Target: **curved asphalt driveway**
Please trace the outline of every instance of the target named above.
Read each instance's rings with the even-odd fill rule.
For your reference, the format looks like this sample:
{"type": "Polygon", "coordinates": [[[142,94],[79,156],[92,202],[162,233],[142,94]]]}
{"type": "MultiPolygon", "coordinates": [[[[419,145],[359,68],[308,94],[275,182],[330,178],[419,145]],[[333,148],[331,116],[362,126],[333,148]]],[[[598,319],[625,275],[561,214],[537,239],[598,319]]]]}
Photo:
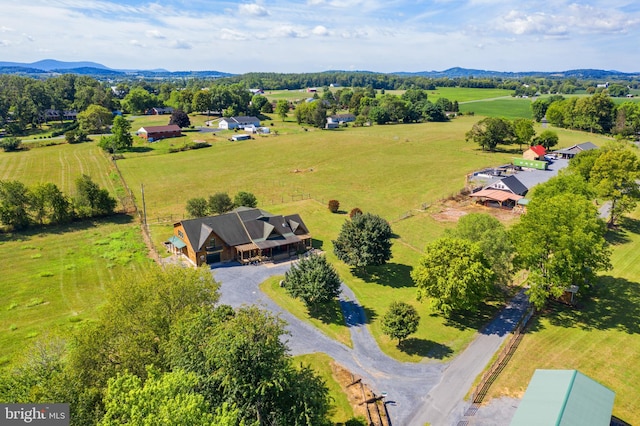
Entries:
{"type": "Polygon", "coordinates": [[[290,263],[273,265],[224,266],[213,269],[214,277],[222,284],[220,302],[236,307],[254,304],[277,314],[288,323],[287,329],[290,333],[287,342],[292,354],[296,355],[317,352],[324,352],[353,373],[362,377],[376,394],[386,393],[387,407],[393,424],[399,426],[423,426],[427,421],[435,426],[454,426],[462,417],[468,405],[463,399],[477,375],[481,373],[510,330],[514,327],[526,307],[526,301],[522,295],[516,298],[474,341],[464,352],[449,363],[434,362],[412,363],[401,363],[382,353],[366,326],[364,311],[349,288],[343,284],[340,300],[346,323],[350,327],[353,349],[328,337],[316,328],[298,319],[277,305],[259,289],[259,284],[271,276],[284,274],[290,268],[290,263]]]}

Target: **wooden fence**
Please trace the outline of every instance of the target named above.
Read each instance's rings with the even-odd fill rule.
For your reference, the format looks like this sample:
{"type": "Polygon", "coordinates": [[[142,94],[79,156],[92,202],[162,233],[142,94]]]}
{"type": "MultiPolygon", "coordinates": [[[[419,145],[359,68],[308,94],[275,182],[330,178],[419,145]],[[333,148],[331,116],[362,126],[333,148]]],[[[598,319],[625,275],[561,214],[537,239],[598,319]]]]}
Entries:
{"type": "Polygon", "coordinates": [[[497,358],[491,366],[483,375],[480,381],[471,394],[471,399],[474,404],[481,403],[491,385],[495,380],[507,364],[522,339],[524,331],[529,321],[535,312],[535,308],[530,307],[527,312],[523,315],[506,344],[499,353],[497,358]]]}

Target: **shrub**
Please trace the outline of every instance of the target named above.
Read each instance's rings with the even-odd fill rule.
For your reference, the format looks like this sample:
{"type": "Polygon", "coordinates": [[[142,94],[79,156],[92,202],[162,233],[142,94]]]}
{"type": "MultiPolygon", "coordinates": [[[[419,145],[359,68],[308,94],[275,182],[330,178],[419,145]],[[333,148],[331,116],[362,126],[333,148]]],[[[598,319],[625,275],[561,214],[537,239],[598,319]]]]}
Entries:
{"type": "Polygon", "coordinates": [[[16,151],[20,149],[21,147],[22,142],[19,138],[13,137],[6,137],[1,139],[0,140],[0,148],[1,148],[6,152],[16,151]]]}
{"type": "Polygon", "coordinates": [[[352,209],[349,214],[349,217],[352,218],[357,215],[362,215],[363,213],[361,209],[357,207],[356,207],[352,209]]]}
{"type": "Polygon", "coordinates": [[[332,200],[334,199],[328,201],[328,209],[333,213],[337,213],[339,209],[340,205],[339,201],[337,200],[332,200]]]}

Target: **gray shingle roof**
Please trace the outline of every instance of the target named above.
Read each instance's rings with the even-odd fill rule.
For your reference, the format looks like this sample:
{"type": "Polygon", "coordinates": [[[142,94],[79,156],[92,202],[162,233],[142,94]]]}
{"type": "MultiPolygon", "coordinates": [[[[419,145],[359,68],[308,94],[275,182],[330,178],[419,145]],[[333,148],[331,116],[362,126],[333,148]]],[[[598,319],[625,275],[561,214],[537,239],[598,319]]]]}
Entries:
{"type": "Polygon", "coordinates": [[[263,210],[242,207],[231,212],[220,215],[180,221],[187,235],[188,240],[195,252],[200,251],[212,232],[219,236],[228,246],[237,246],[253,242],[263,249],[300,241],[296,235],[309,234],[308,229],[298,214],[286,216],[272,214],[263,210]]]}

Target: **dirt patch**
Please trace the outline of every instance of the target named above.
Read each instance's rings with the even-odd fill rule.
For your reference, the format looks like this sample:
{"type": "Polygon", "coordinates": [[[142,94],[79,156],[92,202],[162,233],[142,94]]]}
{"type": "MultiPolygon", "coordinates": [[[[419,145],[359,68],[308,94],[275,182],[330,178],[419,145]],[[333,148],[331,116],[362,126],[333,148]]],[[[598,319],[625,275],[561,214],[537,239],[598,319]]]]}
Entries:
{"type": "Polygon", "coordinates": [[[332,375],[336,381],[340,384],[341,388],[346,395],[356,417],[364,417],[371,425],[380,426],[388,426],[389,423],[386,417],[384,408],[383,401],[379,400],[375,402],[370,402],[376,398],[376,395],[372,392],[370,388],[363,383],[360,378],[356,376],[339,364],[335,362],[331,362],[332,375]]]}
{"type": "Polygon", "coordinates": [[[470,213],[484,213],[493,216],[503,223],[508,223],[517,219],[520,215],[517,211],[487,207],[476,203],[471,202],[467,200],[446,200],[438,204],[434,204],[431,208],[433,212],[431,215],[435,220],[442,222],[457,222],[463,216],[470,213]]]}

